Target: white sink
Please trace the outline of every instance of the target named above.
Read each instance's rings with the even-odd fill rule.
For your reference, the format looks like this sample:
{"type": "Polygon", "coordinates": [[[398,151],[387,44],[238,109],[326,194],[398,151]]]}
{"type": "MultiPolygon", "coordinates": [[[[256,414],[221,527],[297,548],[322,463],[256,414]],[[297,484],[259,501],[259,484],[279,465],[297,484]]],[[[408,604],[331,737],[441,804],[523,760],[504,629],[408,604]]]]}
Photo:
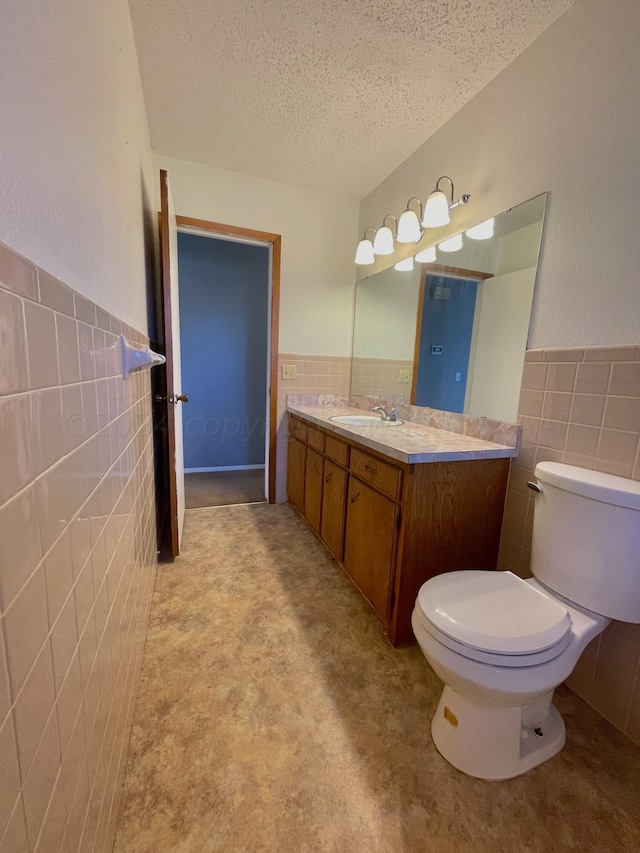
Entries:
{"type": "Polygon", "coordinates": [[[384,426],[384,427],[400,425],[404,423],[402,420],[384,420],[378,416],[362,414],[363,415],[343,415],[333,416],[329,418],[332,421],[346,425],[361,426],[384,426]]]}

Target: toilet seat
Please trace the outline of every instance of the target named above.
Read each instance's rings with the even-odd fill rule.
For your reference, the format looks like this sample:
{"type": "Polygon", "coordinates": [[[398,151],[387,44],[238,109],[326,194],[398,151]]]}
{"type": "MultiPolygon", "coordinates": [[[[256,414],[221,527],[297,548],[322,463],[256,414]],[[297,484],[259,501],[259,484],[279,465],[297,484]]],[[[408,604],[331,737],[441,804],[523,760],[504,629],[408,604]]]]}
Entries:
{"type": "Polygon", "coordinates": [[[510,572],[477,570],[466,570],[439,575],[426,582],[419,591],[417,604],[425,629],[441,643],[464,657],[497,666],[524,667],[536,665],[555,658],[567,648],[571,639],[572,623],[566,606],[510,572]]]}

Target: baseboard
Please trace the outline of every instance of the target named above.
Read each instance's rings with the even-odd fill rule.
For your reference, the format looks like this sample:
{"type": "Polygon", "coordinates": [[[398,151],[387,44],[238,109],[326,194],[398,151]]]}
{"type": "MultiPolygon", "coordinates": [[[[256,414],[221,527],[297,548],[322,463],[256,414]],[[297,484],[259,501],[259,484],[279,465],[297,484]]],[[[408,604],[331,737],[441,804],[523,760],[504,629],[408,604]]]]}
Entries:
{"type": "Polygon", "coordinates": [[[259,464],[257,465],[224,466],[218,467],[209,467],[187,468],[183,469],[185,474],[194,473],[220,472],[231,471],[254,470],[265,469],[265,464],[259,464]]]}

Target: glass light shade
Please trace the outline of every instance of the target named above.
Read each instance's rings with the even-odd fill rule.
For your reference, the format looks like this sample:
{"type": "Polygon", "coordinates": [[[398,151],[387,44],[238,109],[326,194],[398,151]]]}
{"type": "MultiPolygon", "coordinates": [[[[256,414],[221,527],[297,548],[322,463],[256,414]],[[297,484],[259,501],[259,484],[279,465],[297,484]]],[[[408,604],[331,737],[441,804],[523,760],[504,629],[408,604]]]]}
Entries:
{"type": "Polygon", "coordinates": [[[439,190],[435,190],[429,196],[426,203],[422,223],[422,227],[427,228],[439,227],[450,223],[449,210],[449,202],[445,193],[439,190]]]}
{"type": "Polygon", "coordinates": [[[372,242],[368,239],[364,239],[359,242],[356,253],[355,259],[355,263],[359,265],[369,265],[374,263],[375,261],[372,242]]]}
{"type": "Polygon", "coordinates": [[[419,263],[426,263],[435,262],[436,258],[436,247],[434,246],[418,252],[415,256],[415,261],[419,263]]]}
{"type": "Polygon", "coordinates": [[[469,229],[465,232],[467,236],[473,239],[480,240],[490,239],[494,233],[494,225],[495,219],[491,218],[469,229]]]}
{"type": "Polygon", "coordinates": [[[393,236],[391,229],[387,226],[381,226],[376,233],[373,244],[373,252],[377,255],[390,255],[394,253],[393,236]]]}
{"type": "Polygon", "coordinates": [[[416,243],[421,239],[422,231],[417,214],[412,209],[407,209],[402,214],[398,222],[397,239],[398,243],[416,243]]]}
{"type": "Polygon", "coordinates": [[[458,234],[454,236],[443,241],[438,244],[438,249],[444,252],[453,252],[457,251],[462,248],[462,234],[458,234]]]}
{"type": "Polygon", "coordinates": [[[399,262],[394,265],[394,269],[398,271],[412,271],[414,268],[414,257],[409,257],[399,262]]]}

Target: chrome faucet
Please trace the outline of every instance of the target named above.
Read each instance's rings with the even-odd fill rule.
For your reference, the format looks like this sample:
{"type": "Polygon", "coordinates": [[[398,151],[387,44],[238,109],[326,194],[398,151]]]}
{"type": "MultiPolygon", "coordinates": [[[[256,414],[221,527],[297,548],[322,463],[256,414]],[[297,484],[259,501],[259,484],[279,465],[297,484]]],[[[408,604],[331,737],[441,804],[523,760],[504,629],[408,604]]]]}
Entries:
{"type": "Polygon", "coordinates": [[[380,412],[382,421],[396,421],[397,417],[398,407],[393,407],[389,413],[384,406],[377,406],[372,409],[372,412],[380,412]]]}

